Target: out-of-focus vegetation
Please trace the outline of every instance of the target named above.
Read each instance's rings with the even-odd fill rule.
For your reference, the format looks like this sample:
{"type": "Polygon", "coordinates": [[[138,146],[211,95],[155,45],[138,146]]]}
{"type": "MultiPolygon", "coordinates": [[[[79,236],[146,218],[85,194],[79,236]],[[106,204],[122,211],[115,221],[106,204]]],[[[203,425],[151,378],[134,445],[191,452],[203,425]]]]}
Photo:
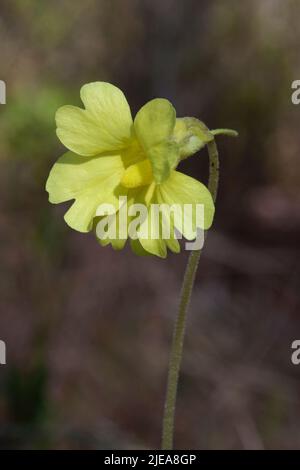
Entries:
{"type": "MultiPolygon", "coordinates": [[[[1,241],[0,286],[0,338],[7,342],[7,365],[0,368],[0,448],[126,448],[159,446],[169,342],[187,253],[172,255],[166,260],[136,258],[129,249],[119,253],[99,246],[93,236],[72,232],[63,221],[64,208],[49,205],[44,187],[50,167],[64,151],[55,136],[54,112],[63,104],[79,104],[79,86],[95,80],[110,81],[124,90],[134,112],[148,100],[160,95],[173,101],[179,115],[197,116],[213,128],[225,126],[240,130],[240,138],[234,141],[219,138],[222,170],[215,228],[210,233],[201,264],[190,314],[177,413],[176,446],[182,448],[300,448],[300,369],[290,363],[291,341],[300,337],[299,305],[300,165],[300,139],[299,135],[300,109],[290,103],[291,81],[300,78],[299,31],[300,3],[296,0],[214,0],[111,0],[68,1],[0,0],[1,79],[7,82],[7,104],[0,106],[0,226],[1,241]]],[[[185,171],[205,181],[207,174],[207,156],[204,151],[182,164],[185,171]]]]}

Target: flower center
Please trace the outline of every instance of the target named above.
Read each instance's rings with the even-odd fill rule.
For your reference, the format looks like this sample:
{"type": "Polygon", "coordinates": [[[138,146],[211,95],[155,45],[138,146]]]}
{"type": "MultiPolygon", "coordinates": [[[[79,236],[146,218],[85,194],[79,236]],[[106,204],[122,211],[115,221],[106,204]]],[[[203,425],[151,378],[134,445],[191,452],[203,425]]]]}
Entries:
{"type": "Polygon", "coordinates": [[[121,180],[122,185],[127,188],[137,188],[143,186],[150,185],[153,181],[153,177],[151,165],[149,159],[144,160],[139,162],[128,167],[125,171],[121,180]]]}

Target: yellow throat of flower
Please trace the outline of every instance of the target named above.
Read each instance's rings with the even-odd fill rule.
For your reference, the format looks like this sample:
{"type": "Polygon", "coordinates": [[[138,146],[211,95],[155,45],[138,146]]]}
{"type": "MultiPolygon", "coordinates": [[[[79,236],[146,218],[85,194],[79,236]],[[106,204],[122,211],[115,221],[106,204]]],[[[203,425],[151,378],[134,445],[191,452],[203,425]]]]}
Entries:
{"type": "Polygon", "coordinates": [[[136,188],[148,185],[153,182],[153,175],[151,165],[149,159],[144,160],[139,162],[128,167],[125,171],[121,180],[122,185],[127,188],[136,188]]]}

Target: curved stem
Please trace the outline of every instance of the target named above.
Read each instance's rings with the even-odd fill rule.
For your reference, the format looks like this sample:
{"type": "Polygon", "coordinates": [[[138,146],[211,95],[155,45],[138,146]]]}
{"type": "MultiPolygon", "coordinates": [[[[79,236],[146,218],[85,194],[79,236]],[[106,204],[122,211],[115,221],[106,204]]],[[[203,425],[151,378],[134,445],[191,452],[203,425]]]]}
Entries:
{"type": "MultiPolygon", "coordinates": [[[[171,450],[173,447],[174,425],[175,411],[179,374],[182,357],[184,338],[186,326],[186,319],[193,287],[201,252],[201,250],[195,250],[190,253],[186,269],[182,286],[179,307],[174,329],[169,365],[168,374],[167,392],[165,402],[163,422],[162,445],[162,450],[171,450]]],[[[215,140],[208,143],[209,163],[209,180],[208,187],[212,195],[214,202],[216,201],[219,178],[219,163],[218,152],[215,140]]]]}
{"type": "Polygon", "coordinates": [[[230,129],[215,129],[217,130],[212,130],[209,132],[215,136],[218,135],[224,135],[232,137],[236,137],[238,136],[238,132],[234,130],[230,129]]]}

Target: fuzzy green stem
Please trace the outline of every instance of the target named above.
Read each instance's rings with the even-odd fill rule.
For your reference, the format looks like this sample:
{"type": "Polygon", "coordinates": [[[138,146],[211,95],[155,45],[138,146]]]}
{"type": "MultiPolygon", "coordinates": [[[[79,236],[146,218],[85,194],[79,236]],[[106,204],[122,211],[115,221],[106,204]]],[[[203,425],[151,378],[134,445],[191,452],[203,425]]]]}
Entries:
{"type": "Polygon", "coordinates": [[[215,129],[217,130],[212,130],[209,132],[215,136],[220,135],[224,135],[232,137],[236,137],[238,136],[238,132],[234,130],[230,129],[215,129]]]}
{"type": "MultiPolygon", "coordinates": [[[[174,426],[175,411],[179,374],[182,358],[183,347],[186,324],[187,313],[189,306],[198,265],[201,254],[201,250],[195,250],[190,253],[186,269],[182,286],[179,307],[174,329],[172,344],[169,363],[167,390],[165,402],[163,422],[162,443],[162,450],[173,450],[174,426]]],[[[218,152],[215,140],[207,144],[209,156],[209,180],[208,187],[212,195],[214,202],[216,201],[219,177],[219,163],[218,152]]]]}

